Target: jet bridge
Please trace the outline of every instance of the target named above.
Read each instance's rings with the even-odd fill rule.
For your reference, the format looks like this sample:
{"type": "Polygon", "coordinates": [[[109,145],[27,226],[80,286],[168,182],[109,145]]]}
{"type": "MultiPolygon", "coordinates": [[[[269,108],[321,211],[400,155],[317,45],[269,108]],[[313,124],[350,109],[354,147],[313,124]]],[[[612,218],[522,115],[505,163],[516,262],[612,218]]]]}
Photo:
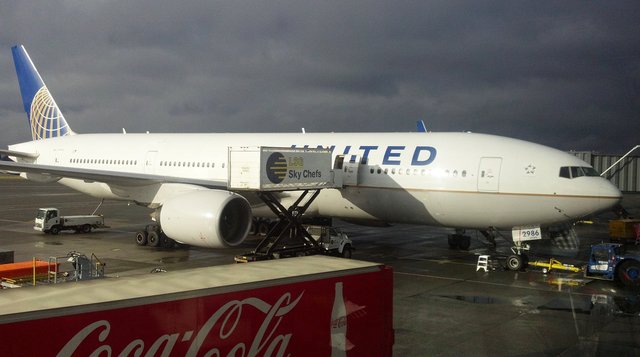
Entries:
{"type": "Polygon", "coordinates": [[[229,147],[228,189],[237,192],[254,192],[278,218],[278,222],[252,252],[235,257],[236,262],[246,262],[284,257],[316,254],[323,251],[319,244],[310,235],[301,224],[301,218],[322,189],[342,187],[342,170],[333,170],[331,164],[331,151],[324,149],[265,147],[229,147]],[[278,198],[278,194],[285,191],[301,191],[300,197],[289,207],[285,207],[278,198]]]}

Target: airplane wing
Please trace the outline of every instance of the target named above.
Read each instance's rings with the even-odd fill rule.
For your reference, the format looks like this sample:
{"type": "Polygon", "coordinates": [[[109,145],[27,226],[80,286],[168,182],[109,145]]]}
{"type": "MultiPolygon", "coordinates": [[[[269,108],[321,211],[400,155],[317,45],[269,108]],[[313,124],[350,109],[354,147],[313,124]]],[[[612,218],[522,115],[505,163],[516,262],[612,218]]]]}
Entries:
{"type": "Polygon", "coordinates": [[[8,161],[0,161],[0,170],[13,173],[32,173],[55,178],[60,177],[78,179],[84,180],[86,182],[100,182],[108,184],[113,184],[121,186],[141,186],[159,183],[178,183],[198,185],[208,188],[227,190],[227,181],[221,181],[185,178],[150,174],[134,173],[67,167],[14,162],[8,161]]]}

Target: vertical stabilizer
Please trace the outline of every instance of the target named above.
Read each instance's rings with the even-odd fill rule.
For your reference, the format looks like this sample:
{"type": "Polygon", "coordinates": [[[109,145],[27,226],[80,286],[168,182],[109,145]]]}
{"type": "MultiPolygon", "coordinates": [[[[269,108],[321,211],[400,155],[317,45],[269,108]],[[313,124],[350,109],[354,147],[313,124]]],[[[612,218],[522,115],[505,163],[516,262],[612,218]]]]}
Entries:
{"type": "Polygon", "coordinates": [[[13,57],[25,111],[27,114],[33,140],[37,140],[68,135],[73,134],[62,113],[51,95],[25,49],[23,45],[17,45],[12,47],[13,57]]]}

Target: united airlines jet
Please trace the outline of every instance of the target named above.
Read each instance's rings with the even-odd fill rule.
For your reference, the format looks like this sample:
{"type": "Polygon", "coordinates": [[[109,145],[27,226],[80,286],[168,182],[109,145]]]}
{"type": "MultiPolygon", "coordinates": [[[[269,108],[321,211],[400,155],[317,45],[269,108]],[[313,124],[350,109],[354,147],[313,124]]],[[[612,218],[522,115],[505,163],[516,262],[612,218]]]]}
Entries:
{"type": "MultiPolygon", "coordinates": [[[[471,133],[442,133],[424,132],[402,133],[156,134],[79,134],[72,130],[22,45],[12,49],[21,93],[33,140],[13,145],[1,151],[13,160],[0,162],[0,169],[21,174],[26,179],[41,182],[56,182],[98,198],[129,201],[153,209],[163,233],[171,239],[191,245],[215,248],[237,246],[247,237],[253,215],[262,216],[271,214],[254,194],[231,192],[227,187],[229,146],[328,147],[334,156],[340,155],[357,168],[345,187],[323,190],[305,213],[310,216],[332,217],[361,222],[388,222],[450,227],[458,229],[507,230],[523,226],[546,227],[573,221],[609,209],[621,200],[621,192],[585,162],[565,152],[529,142],[504,137],[471,133]]],[[[450,244],[469,248],[469,237],[456,235],[450,244]]],[[[293,202],[300,193],[286,192],[278,196],[285,205],[293,202]]]]}

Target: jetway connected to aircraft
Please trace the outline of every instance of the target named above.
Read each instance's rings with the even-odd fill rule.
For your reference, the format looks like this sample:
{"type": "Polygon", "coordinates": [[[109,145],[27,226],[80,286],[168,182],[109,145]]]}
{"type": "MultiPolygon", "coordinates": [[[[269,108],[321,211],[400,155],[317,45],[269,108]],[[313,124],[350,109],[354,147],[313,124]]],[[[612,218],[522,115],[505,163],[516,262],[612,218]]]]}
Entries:
{"type": "Polygon", "coordinates": [[[245,262],[291,256],[315,254],[323,251],[318,243],[301,224],[302,216],[322,189],[342,187],[342,169],[333,169],[331,159],[331,151],[327,149],[260,147],[229,147],[229,166],[228,189],[237,192],[254,192],[279,219],[276,225],[271,228],[265,237],[252,252],[236,257],[236,262],[245,262]],[[300,195],[290,207],[285,207],[278,198],[278,193],[286,191],[301,191],[300,195]]]}

